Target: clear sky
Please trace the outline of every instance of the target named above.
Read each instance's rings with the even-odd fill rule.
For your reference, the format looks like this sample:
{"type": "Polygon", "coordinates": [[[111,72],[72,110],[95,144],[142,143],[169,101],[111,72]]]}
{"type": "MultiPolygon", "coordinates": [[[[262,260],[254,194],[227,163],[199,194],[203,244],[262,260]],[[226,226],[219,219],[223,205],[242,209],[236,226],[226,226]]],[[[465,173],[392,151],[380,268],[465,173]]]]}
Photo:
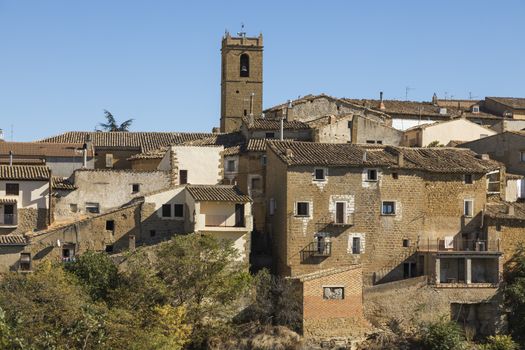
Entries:
{"type": "Polygon", "coordinates": [[[429,100],[435,91],[439,97],[460,98],[494,96],[525,97],[525,0],[475,1],[452,0],[430,1],[415,0],[355,1],[259,1],[91,0],[0,0],[0,126],[10,141],[12,127],[15,141],[35,140],[70,130],[93,130],[103,119],[103,109],[109,110],[120,120],[135,118],[131,131],[209,131],[220,123],[220,40],[226,29],[235,34],[243,21],[249,35],[264,34],[264,107],[269,107],[300,95],[324,93],[339,97],[376,98],[382,90],[386,99],[404,99],[407,86],[409,100],[429,100]]]}

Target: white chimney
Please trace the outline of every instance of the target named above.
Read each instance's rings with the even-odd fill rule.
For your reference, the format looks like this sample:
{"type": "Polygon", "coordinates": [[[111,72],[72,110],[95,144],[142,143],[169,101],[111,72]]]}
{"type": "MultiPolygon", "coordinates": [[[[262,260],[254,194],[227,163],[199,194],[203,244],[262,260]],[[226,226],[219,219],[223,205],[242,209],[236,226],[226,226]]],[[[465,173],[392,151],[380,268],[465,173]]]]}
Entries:
{"type": "Polygon", "coordinates": [[[0,141],[3,141],[4,139],[4,134],[2,129],[0,129],[0,141]]]}
{"type": "Polygon", "coordinates": [[[9,166],[12,166],[13,164],[13,152],[11,151],[9,151],[9,166]]]}

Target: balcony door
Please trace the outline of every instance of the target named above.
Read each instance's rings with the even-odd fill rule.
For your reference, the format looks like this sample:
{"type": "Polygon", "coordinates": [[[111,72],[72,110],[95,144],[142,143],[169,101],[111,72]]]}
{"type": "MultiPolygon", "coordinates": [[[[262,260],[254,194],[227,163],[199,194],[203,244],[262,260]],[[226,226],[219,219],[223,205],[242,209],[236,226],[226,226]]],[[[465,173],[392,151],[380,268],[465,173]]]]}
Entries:
{"type": "Polygon", "coordinates": [[[244,204],[236,204],[235,207],[235,226],[238,227],[244,227],[244,204]]]}
{"type": "Polygon", "coordinates": [[[5,204],[4,207],[4,224],[9,225],[13,225],[15,221],[14,216],[14,205],[12,204],[5,204]]]}
{"type": "Polygon", "coordinates": [[[336,202],[336,224],[344,224],[346,223],[345,212],[345,202],[336,202]]]}

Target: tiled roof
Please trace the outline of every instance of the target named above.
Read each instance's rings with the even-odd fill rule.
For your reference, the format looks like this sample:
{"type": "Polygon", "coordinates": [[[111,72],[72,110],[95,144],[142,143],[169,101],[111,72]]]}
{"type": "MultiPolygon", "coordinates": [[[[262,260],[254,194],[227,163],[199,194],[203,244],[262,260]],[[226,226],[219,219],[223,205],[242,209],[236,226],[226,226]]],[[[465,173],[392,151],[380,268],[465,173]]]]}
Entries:
{"type": "MultiPolygon", "coordinates": [[[[27,157],[82,157],[83,155],[82,151],[83,143],[51,143],[29,142],[2,142],[0,145],[0,157],[8,157],[10,151],[12,151],[15,159],[22,156],[27,157]]],[[[91,152],[89,152],[88,156],[92,156],[91,152]]]]}
{"type": "Polygon", "coordinates": [[[215,201],[238,202],[250,202],[251,198],[247,195],[243,194],[237,186],[223,185],[188,185],[186,188],[192,197],[197,201],[215,201]]]}
{"type": "Polygon", "coordinates": [[[162,159],[165,155],[169,148],[168,146],[163,146],[161,148],[144,152],[137,154],[134,155],[127,159],[129,160],[150,159],[162,159]]]}
{"type": "Polygon", "coordinates": [[[0,196],[0,204],[12,204],[17,203],[17,198],[3,197],[2,199],[0,196]]]}
{"type": "Polygon", "coordinates": [[[15,165],[11,166],[7,165],[0,165],[0,179],[5,180],[40,180],[42,181],[49,180],[50,176],[50,171],[48,167],[44,166],[15,165]]]}
{"type": "MultiPolygon", "coordinates": [[[[248,117],[243,117],[243,122],[249,130],[280,130],[280,120],[272,119],[258,118],[254,118],[253,123],[250,122],[248,117]]],[[[287,130],[301,130],[310,129],[309,125],[303,122],[299,121],[289,121],[283,120],[283,128],[287,130]]]]}
{"type": "MultiPolygon", "coordinates": [[[[45,165],[45,159],[39,158],[27,158],[21,159],[17,158],[13,158],[13,164],[16,165],[45,165]]],[[[0,164],[10,164],[10,159],[7,157],[0,157],[0,164]]]]}
{"type": "Polygon", "coordinates": [[[513,109],[525,109],[525,98],[504,97],[486,97],[486,99],[490,99],[509,107],[513,109]]]}
{"type": "Polygon", "coordinates": [[[357,265],[352,265],[334,268],[325,269],[301,275],[290,277],[287,278],[291,279],[296,279],[301,281],[301,282],[318,279],[319,278],[326,277],[331,275],[340,273],[356,269],[360,269],[362,265],[355,264],[357,265]]]}
{"type": "Polygon", "coordinates": [[[12,234],[14,235],[0,235],[0,246],[23,246],[27,245],[26,238],[22,235],[12,234]]]}
{"type": "Polygon", "coordinates": [[[479,159],[474,152],[466,149],[456,148],[416,148],[385,146],[377,146],[373,147],[349,144],[328,144],[305,142],[269,141],[268,144],[275,153],[288,165],[312,165],[342,167],[370,167],[374,166],[392,168],[415,169],[431,172],[446,173],[484,173],[501,168],[500,163],[492,160],[479,159]],[[403,165],[398,165],[398,154],[403,154],[403,165]]]}
{"type": "Polygon", "coordinates": [[[519,220],[525,220],[525,203],[517,203],[502,202],[498,203],[488,203],[486,206],[486,210],[485,212],[487,216],[494,218],[504,219],[519,220]],[[512,207],[515,213],[509,213],[509,208],[512,207]]]}
{"type": "MultiPolygon", "coordinates": [[[[422,116],[429,117],[427,116],[450,117],[458,113],[450,113],[456,109],[441,107],[435,105],[430,102],[405,101],[393,100],[383,100],[383,103],[386,109],[381,109],[382,112],[389,114],[422,116]],[[447,113],[443,114],[440,114],[440,108],[445,108],[447,113]]],[[[366,107],[379,110],[380,100],[370,99],[343,99],[345,100],[366,107]]]]}
{"type": "Polygon", "coordinates": [[[72,190],[70,191],[77,189],[77,187],[68,179],[70,178],[52,176],[52,187],[53,189],[66,190],[72,190]]]}
{"type": "MultiPolygon", "coordinates": [[[[276,139],[250,139],[245,145],[243,151],[260,152],[265,152],[267,148],[267,141],[271,141],[276,139]]],[[[291,141],[293,140],[287,139],[284,140],[287,141],[291,141]]]]}
{"type": "Polygon", "coordinates": [[[185,142],[184,145],[199,146],[224,146],[224,155],[226,156],[239,154],[241,150],[241,146],[245,143],[245,137],[239,132],[235,132],[237,133],[215,134],[211,136],[203,138],[185,142]]]}
{"type": "Polygon", "coordinates": [[[171,132],[82,132],[72,131],[42,140],[39,142],[52,143],[84,143],[89,136],[95,147],[129,147],[138,148],[143,152],[158,149],[163,146],[168,146],[206,137],[214,135],[210,133],[193,133],[171,132]]]}

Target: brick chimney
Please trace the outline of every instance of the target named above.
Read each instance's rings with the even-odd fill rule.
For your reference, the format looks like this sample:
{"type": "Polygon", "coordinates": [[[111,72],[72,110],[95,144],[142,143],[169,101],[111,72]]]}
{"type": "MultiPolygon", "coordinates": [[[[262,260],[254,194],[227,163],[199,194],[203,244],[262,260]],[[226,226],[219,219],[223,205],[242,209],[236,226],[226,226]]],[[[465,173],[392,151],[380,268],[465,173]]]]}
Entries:
{"type": "Polygon", "coordinates": [[[291,100],[288,100],[288,102],[286,112],[286,120],[289,122],[291,122],[295,120],[294,112],[293,107],[293,105],[291,100]]]}
{"type": "Polygon", "coordinates": [[[381,110],[385,110],[386,108],[383,101],[383,93],[381,90],[380,95],[379,109],[381,110]]]}
{"type": "Polygon", "coordinates": [[[399,167],[403,167],[404,165],[404,156],[402,152],[400,151],[399,151],[397,159],[397,164],[399,167]]]}

